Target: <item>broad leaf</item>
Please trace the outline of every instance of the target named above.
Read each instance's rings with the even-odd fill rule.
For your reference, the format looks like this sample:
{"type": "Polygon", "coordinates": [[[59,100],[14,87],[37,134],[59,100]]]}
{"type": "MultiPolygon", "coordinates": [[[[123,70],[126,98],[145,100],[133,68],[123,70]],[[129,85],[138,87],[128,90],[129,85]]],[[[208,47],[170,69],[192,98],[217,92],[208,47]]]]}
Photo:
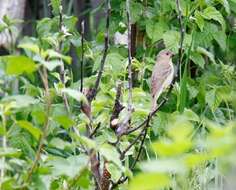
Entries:
{"type": "Polygon", "coordinates": [[[36,140],[40,140],[39,139],[42,134],[41,130],[33,126],[32,123],[29,122],[24,120],[19,120],[18,122],[17,120],[17,125],[31,133],[36,140]]]}
{"type": "Polygon", "coordinates": [[[12,55],[10,56],[6,56],[2,57],[2,59],[6,64],[6,74],[11,75],[20,75],[24,73],[28,73],[29,74],[34,72],[35,70],[36,72],[37,67],[33,60],[27,57],[23,56],[20,56],[12,55]]]}

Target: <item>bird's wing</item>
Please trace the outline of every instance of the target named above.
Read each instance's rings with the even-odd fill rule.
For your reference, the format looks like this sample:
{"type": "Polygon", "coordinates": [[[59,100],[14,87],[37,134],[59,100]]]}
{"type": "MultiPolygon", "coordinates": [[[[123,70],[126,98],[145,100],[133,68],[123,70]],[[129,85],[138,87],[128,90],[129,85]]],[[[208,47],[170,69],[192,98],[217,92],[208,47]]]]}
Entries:
{"type": "Polygon", "coordinates": [[[156,95],[157,97],[155,98],[158,98],[163,88],[165,81],[171,73],[171,68],[170,64],[160,61],[154,66],[154,67],[151,79],[151,92],[153,99],[156,95]]]}

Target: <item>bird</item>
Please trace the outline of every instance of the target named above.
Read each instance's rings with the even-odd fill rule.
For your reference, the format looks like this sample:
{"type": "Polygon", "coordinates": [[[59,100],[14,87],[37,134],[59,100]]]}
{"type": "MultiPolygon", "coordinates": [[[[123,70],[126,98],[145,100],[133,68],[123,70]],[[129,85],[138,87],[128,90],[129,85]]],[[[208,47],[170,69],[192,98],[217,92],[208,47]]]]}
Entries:
{"type": "Polygon", "coordinates": [[[151,101],[151,112],[154,112],[157,107],[157,101],[160,96],[165,89],[170,85],[174,77],[174,67],[172,62],[172,58],[174,55],[174,53],[169,50],[165,49],[163,50],[162,50],[158,53],[151,77],[151,96],[152,100],[151,101]]]}

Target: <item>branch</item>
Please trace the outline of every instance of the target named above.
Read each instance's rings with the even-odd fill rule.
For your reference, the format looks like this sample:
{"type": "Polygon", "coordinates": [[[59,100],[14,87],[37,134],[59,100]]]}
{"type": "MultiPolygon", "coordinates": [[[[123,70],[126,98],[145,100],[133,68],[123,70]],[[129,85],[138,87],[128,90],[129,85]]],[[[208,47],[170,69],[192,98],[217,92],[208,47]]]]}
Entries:
{"type": "MultiPolygon", "coordinates": [[[[59,10],[59,30],[62,34],[63,32],[63,12],[62,14],[63,9],[62,5],[60,5],[59,10]]],[[[63,85],[65,86],[65,72],[64,63],[61,58],[62,65],[61,63],[60,70],[60,79],[63,85]]],[[[70,112],[70,108],[68,100],[66,95],[63,91],[62,95],[63,101],[66,109],[69,114],[70,112]]],[[[62,47],[62,42],[60,39],[59,43],[58,52],[60,52],[62,47]]]]}
{"type": "Polygon", "coordinates": [[[39,145],[36,153],[35,158],[32,165],[27,174],[26,181],[26,183],[29,183],[31,180],[33,174],[37,166],[39,159],[40,161],[40,156],[44,145],[44,141],[47,136],[47,133],[49,125],[49,117],[51,106],[51,101],[49,89],[48,80],[47,72],[45,68],[43,68],[43,72],[42,73],[39,69],[40,76],[43,82],[45,91],[45,95],[46,103],[45,107],[46,115],[46,119],[43,128],[43,132],[41,136],[40,135],[39,145]]]}
{"type": "Polygon", "coordinates": [[[93,89],[93,93],[88,97],[88,101],[90,101],[90,102],[96,97],[100,83],[101,79],[104,69],[104,67],[108,51],[109,45],[109,31],[110,19],[110,15],[111,9],[110,0],[106,0],[106,27],[105,38],[104,45],[103,56],[101,60],[100,67],[97,78],[95,84],[95,85],[93,89]]]}
{"type": "Polygon", "coordinates": [[[131,57],[132,51],[132,39],[131,28],[130,11],[130,1],[128,0],[126,0],[126,12],[127,16],[128,34],[128,109],[128,113],[126,117],[119,126],[116,131],[116,134],[119,136],[125,132],[126,131],[131,120],[131,116],[133,111],[132,104],[132,55],[131,57]]]}
{"type": "Polygon", "coordinates": [[[123,161],[123,159],[125,155],[130,149],[131,148],[132,148],[141,137],[144,136],[145,133],[143,131],[132,141],[134,142],[130,143],[128,147],[121,153],[120,157],[123,161]]]}
{"type": "Polygon", "coordinates": [[[121,87],[122,87],[121,83],[119,83],[117,89],[116,97],[114,105],[112,114],[110,120],[110,128],[114,129],[116,128],[118,123],[115,122],[114,124],[115,119],[119,120],[116,118],[118,118],[120,113],[124,108],[124,106],[120,103],[121,93],[121,87]]]}
{"type": "Polygon", "coordinates": [[[84,67],[84,19],[81,23],[81,82],[80,91],[82,94],[83,90],[83,81],[84,75],[83,71],[84,67]]]}
{"type": "Polygon", "coordinates": [[[101,122],[100,121],[94,130],[93,130],[89,136],[91,138],[95,135],[97,131],[101,126],[101,122]]]}
{"type": "Polygon", "coordinates": [[[132,36],[131,35],[131,29],[130,12],[130,1],[128,0],[126,0],[126,7],[128,27],[128,91],[129,89],[128,98],[128,111],[130,115],[131,118],[132,108],[132,59],[131,55],[132,51],[131,46],[132,46],[131,41],[132,36]]]}

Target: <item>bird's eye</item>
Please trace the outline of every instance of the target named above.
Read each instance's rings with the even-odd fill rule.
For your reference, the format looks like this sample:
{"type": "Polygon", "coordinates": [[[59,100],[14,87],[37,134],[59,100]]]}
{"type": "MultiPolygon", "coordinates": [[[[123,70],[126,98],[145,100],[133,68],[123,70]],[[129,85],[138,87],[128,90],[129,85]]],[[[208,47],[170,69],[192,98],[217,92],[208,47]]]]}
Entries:
{"type": "Polygon", "coordinates": [[[167,55],[169,55],[168,51],[166,54],[167,55]]]}

